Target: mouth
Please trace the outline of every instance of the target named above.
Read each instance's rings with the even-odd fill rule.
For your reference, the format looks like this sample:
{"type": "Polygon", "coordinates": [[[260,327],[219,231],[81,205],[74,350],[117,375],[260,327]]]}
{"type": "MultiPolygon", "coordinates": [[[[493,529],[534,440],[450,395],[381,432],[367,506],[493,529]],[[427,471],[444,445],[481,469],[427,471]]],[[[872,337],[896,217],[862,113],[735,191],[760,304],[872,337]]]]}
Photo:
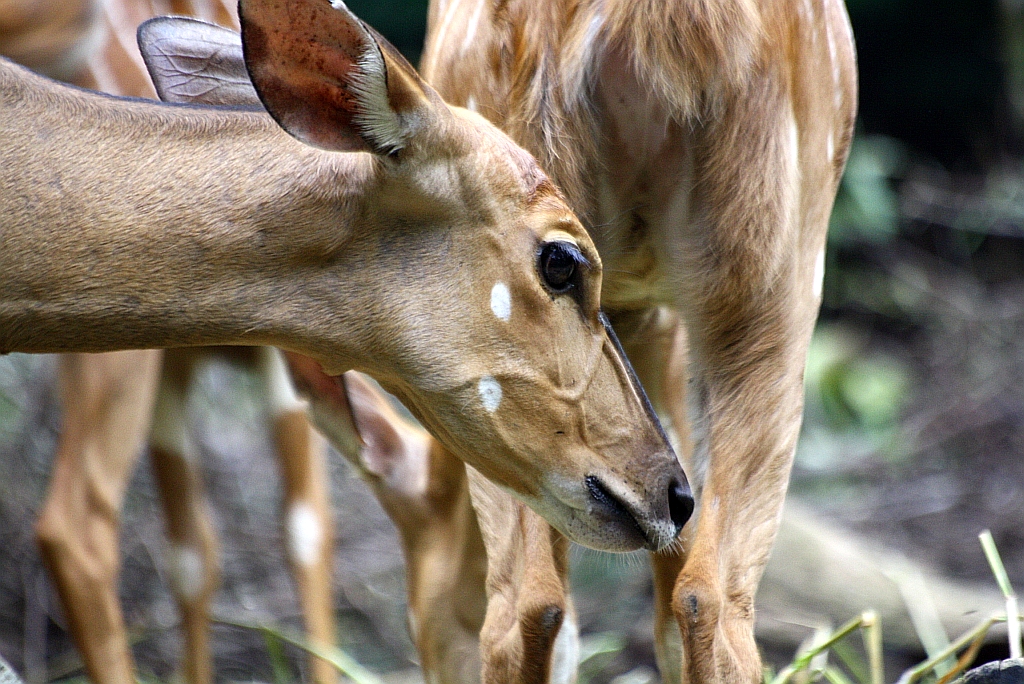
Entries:
{"type": "Polygon", "coordinates": [[[631,503],[629,495],[621,495],[598,476],[588,475],[578,485],[549,490],[538,499],[526,502],[571,540],[594,549],[612,552],[629,552],[641,549],[659,551],[673,543],[693,511],[693,499],[685,482],[674,481],[666,489],[666,499],[655,504],[652,511],[645,513],[644,507],[631,503]]]}
{"type": "Polygon", "coordinates": [[[623,497],[618,496],[596,476],[590,475],[585,478],[584,485],[593,502],[591,513],[596,516],[608,519],[611,524],[616,525],[629,537],[633,537],[639,540],[641,546],[652,551],[662,550],[674,541],[692,514],[694,507],[694,501],[687,483],[676,480],[672,480],[668,487],[666,502],[667,506],[668,520],[662,515],[645,515],[637,511],[636,505],[630,506],[623,497]]]}
{"type": "Polygon", "coordinates": [[[588,475],[584,481],[584,485],[593,503],[589,512],[593,516],[606,519],[609,524],[619,527],[630,537],[634,537],[640,541],[640,546],[651,547],[651,542],[648,534],[626,507],[620,500],[611,493],[600,479],[592,475],[588,475]]]}

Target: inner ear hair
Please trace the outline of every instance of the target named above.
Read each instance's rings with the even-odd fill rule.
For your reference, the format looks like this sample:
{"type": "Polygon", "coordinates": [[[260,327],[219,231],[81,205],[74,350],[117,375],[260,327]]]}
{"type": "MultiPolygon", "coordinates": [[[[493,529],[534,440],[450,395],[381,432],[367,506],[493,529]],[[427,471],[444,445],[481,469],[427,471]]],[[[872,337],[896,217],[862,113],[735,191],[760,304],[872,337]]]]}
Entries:
{"type": "Polygon", "coordinates": [[[354,123],[380,154],[392,154],[402,149],[405,145],[402,123],[399,116],[392,106],[388,96],[388,81],[387,66],[380,48],[375,42],[371,42],[357,62],[358,75],[353,79],[351,90],[357,99],[359,107],[353,118],[354,123]]]}

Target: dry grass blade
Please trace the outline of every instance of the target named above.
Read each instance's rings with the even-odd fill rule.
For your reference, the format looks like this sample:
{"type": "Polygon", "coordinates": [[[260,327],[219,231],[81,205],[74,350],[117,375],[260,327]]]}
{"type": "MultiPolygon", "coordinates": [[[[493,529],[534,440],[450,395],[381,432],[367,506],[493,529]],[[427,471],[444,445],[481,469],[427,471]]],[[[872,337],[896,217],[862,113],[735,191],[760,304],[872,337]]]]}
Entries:
{"type": "Polygon", "coordinates": [[[816,656],[829,648],[834,644],[865,625],[865,618],[869,614],[863,614],[843,625],[827,639],[819,643],[800,654],[795,660],[780,671],[771,682],[771,684],[786,684],[794,675],[808,667],[816,656]]]}
{"type": "Polygon", "coordinates": [[[978,635],[967,650],[960,656],[955,667],[944,675],[936,684],[948,684],[957,676],[973,663],[981,647],[984,642],[985,634],[983,633],[978,635]]]}
{"type": "Polygon", "coordinates": [[[1013,590],[1007,573],[990,531],[986,529],[978,535],[987,560],[1006,601],[1007,628],[1008,634],[1010,658],[1017,659],[1021,658],[1021,630],[1016,596],[1013,590]]]}
{"type": "Polygon", "coordinates": [[[863,613],[861,617],[865,649],[868,655],[871,684],[884,684],[884,668],[881,624],[876,611],[870,610],[863,613]]]}
{"type": "Polygon", "coordinates": [[[934,669],[936,665],[959,651],[968,645],[983,639],[992,625],[1005,619],[1003,616],[992,616],[987,619],[956,640],[944,651],[903,673],[896,684],[912,684],[918,681],[926,674],[934,669]]]}

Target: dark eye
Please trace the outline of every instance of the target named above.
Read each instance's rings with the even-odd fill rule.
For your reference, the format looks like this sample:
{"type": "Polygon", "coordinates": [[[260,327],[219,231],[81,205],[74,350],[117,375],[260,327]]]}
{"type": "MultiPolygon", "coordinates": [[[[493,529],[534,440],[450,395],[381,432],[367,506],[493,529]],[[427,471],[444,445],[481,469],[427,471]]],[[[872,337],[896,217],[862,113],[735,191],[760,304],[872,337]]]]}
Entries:
{"type": "Polygon", "coordinates": [[[552,290],[557,293],[565,292],[575,284],[579,267],[587,263],[585,258],[576,246],[571,243],[562,241],[547,242],[541,249],[539,256],[539,270],[546,285],[552,290]]]}

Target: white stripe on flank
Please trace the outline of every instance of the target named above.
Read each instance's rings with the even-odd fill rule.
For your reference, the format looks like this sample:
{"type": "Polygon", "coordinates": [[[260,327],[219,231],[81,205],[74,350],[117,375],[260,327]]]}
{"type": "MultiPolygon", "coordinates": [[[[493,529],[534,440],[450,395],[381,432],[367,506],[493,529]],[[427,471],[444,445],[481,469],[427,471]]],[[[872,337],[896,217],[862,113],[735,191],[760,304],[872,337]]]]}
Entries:
{"type": "MultiPolygon", "coordinates": [[[[461,0],[452,0],[451,4],[446,7],[437,36],[433,45],[445,45],[446,34],[449,30],[452,21],[456,13],[456,10],[461,3],[461,0]]],[[[435,69],[434,58],[434,50],[431,55],[431,63],[421,65],[421,73],[430,73],[435,69]]]]}
{"type": "Polygon", "coordinates": [[[794,176],[799,167],[799,131],[795,116],[791,111],[789,125],[789,146],[790,162],[794,170],[794,176]]]}
{"type": "Polygon", "coordinates": [[[480,21],[481,16],[484,4],[484,0],[479,0],[469,21],[466,34],[461,45],[461,53],[465,54],[471,46],[480,21]]]}

